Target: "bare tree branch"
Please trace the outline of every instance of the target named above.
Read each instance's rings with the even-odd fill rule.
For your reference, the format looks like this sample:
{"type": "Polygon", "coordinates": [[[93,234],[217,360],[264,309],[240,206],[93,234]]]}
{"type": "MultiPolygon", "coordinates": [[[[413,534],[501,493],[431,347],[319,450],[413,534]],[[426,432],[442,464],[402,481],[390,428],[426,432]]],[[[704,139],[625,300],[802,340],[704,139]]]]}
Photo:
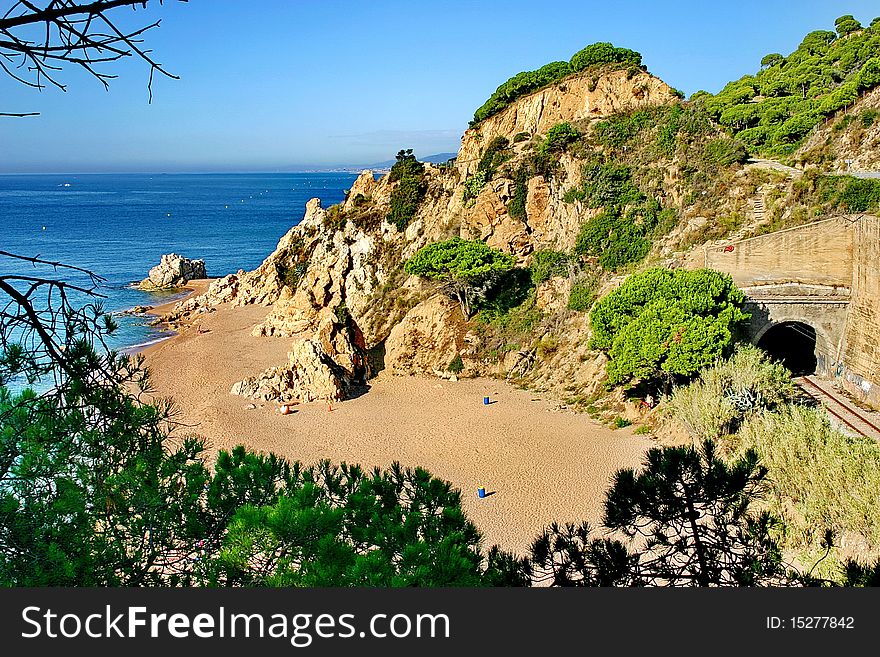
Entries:
{"type": "MultiPolygon", "coordinates": [[[[108,15],[109,11],[120,7],[145,8],[149,0],[97,0],[90,2],[71,0],[45,0],[41,3],[29,0],[15,0],[10,7],[0,18],[0,67],[8,76],[24,85],[41,90],[49,84],[65,92],[66,87],[59,76],[65,64],[81,68],[107,88],[116,75],[102,70],[103,66],[127,57],[135,57],[149,65],[148,93],[152,102],[152,83],[156,72],[172,79],[179,79],[151,56],[151,51],[143,47],[143,36],[147,31],[160,26],[160,20],[134,30],[121,29],[108,15]]],[[[34,112],[1,112],[0,116],[19,117],[39,115],[34,112]]]]}

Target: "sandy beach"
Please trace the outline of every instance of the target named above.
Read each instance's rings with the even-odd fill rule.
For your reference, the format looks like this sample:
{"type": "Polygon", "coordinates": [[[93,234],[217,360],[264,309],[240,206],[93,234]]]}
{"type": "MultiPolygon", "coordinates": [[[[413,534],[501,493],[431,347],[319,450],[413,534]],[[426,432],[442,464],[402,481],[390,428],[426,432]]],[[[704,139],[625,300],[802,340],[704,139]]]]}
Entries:
{"type": "MultiPolygon", "coordinates": [[[[606,490],[616,469],[638,465],[652,441],[627,429],[610,430],[582,414],[556,409],[557,400],[490,379],[449,381],[428,377],[397,377],[384,372],[370,382],[370,390],[358,397],[339,403],[316,402],[297,406],[295,414],[279,415],[275,403],[264,403],[229,394],[233,383],[285,361],[291,338],[252,338],[251,329],[270,309],[256,306],[234,308],[222,306],[214,313],[205,314],[173,338],[151,346],[144,351],[157,395],[172,397],[189,431],[206,436],[212,449],[229,449],[238,444],[308,463],[324,459],[384,467],[396,460],[407,466],[421,466],[461,488],[466,512],[484,534],[487,545],[495,544],[523,553],[541,528],[554,520],[599,523],[606,490]],[[483,485],[490,494],[481,500],[477,495],[477,488],[483,485]],[[483,396],[490,396],[492,404],[483,405],[483,396]]],[[[206,283],[198,280],[190,286],[198,293],[206,283]]]]}

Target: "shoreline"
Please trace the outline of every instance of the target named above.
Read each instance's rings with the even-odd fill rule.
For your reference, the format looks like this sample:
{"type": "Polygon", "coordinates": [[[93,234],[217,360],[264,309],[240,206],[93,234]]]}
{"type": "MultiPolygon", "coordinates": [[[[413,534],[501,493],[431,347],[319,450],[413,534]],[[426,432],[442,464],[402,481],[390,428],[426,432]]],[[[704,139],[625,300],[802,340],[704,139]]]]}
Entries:
{"type": "MultiPolygon", "coordinates": [[[[212,282],[217,279],[211,278],[205,279],[193,279],[180,288],[182,294],[170,301],[154,306],[142,313],[148,316],[159,317],[172,310],[177,304],[190,298],[204,293],[212,282]]],[[[175,338],[181,333],[172,329],[165,323],[157,325],[159,331],[165,330],[168,334],[146,342],[124,347],[119,352],[125,355],[133,356],[144,352],[151,347],[175,338]]],[[[123,312],[130,313],[133,308],[123,312]]]]}
{"type": "Polygon", "coordinates": [[[272,452],[291,461],[313,464],[323,459],[385,468],[398,461],[404,467],[422,467],[462,491],[462,507],[483,535],[486,546],[495,545],[524,554],[541,529],[553,522],[588,522],[595,527],[601,526],[605,494],[617,469],[639,466],[652,441],[629,428],[613,430],[578,412],[557,409],[558,400],[548,394],[522,390],[497,379],[463,379],[453,382],[424,375],[396,376],[384,371],[369,381],[367,393],[341,402],[313,402],[296,405],[289,416],[277,413],[277,404],[229,394],[233,383],[285,362],[293,338],[253,337],[250,330],[271,310],[268,306],[231,307],[226,303],[182,326],[178,334],[141,350],[151,371],[156,397],[172,398],[187,432],[205,437],[209,455],[241,445],[258,452],[272,452]],[[481,500],[476,493],[483,486],[491,494],[481,500]],[[491,396],[492,404],[483,405],[483,396],[491,396]]]}

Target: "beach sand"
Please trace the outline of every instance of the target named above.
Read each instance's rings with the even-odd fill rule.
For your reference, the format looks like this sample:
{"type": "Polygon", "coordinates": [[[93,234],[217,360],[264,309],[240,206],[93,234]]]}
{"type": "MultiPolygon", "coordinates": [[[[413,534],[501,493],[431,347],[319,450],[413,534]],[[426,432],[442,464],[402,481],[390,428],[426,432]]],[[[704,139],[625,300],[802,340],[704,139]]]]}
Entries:
{"type": "Polygon", "coordinates": [[[187,431],[206,436],[212,449],[229,449],[238,444],[311,464],[321,459],[386,467],[396,460],[406,466],[421,466],[462,489],[464,510],[484,534],[486,545],[496,544],[523,554],[539,531],[554,520],[600,524],[605,492],[616,469],[638,465],[652,441],[627,429],[610,430],[582,414],[554,408],[559,404],[548,396],[522,390],[498,380],[475,379],[453,382],[425,376],[400,377],[381,372],[364,395],[339,403],[315,402],[296,406],[296,412],[283,417],[273,402],[264,403],[229,394],[233,383],[285,361],[291,338],[252,338],[250,329],[268,313],[267,307],[250,306],[235,308],[220,306],[216,312],[203,315],[174,338],[148,347],[144,352],[157,395],[173,397],[187,431]],[[483,486],[490,495],[480,500],[476,488],[483,486]],[[490,396],[492,404],[483,405],[483,396],[490,396]]]}

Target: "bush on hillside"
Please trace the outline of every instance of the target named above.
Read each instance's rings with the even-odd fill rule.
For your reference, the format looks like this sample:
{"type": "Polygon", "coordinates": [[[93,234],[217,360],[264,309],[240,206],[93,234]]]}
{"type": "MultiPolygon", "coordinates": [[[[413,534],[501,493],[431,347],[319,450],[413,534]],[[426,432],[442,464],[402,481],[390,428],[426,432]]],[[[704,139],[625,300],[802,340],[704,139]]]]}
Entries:
{"type": "Polygon", "coordinates": [[[539,151],[544,154],[563,152],[569,144],[577,140],[580,134],[568,121],[555,125],[548,131],[544,139],[539,146],[539,151]]]}
{"type": "Polygon", "coordinates": [[[570,63],[562,61],[549,63],[534,71],[524,71],[510,78],[500,85],[481,107],[477,109],[470,124],[472,126],[501,111],[520,98],[561,80],[574,73],[596,66],[608,65],[618,67],[641,66],[641,54],[628,49],[615,47],[609,43],[596,43],[583,49],[574,55],[570,63]]]}
{"type": "Polygon", "coordinates": [[[736,431],[745,420],[758,413],[774,409],[793,400],[795,396],[795,388],[790,374],[783,365],[770,361],[764,352],[756,347],[748,345],[737,348],[731,357],[710,366],[701,372],[698,379],[685,386],[677,387],[669,401],[668,407],[673,417],[684,426],[694,440],[716,439],[736,431]]]}
{"type": "Polygon", "coordinates": [[[403,231],[415,215],[427,190],[427,185],[424,179],[424,165],[415,158],[411,149],[398,151],[395,163],[392,167],[389,176],[390,182],[397,182],[397,186],[392,190],[390,200],[390,211],[387,217],[387,221],[403,231]]]}
{"type": "Polygon", "coordinates": [[[607,370],[610,383],[621,383],[636,379],[644,380],[661,379],[668,381],[691,377],[732,349],[737,332],[748,316],[742,310],[744,295],[737,289],[729,275],[706,269],[690,271],[655,268],[631,276],[619,287],[604,297],[594,306],[590,316],[593,332],[590,346],[606,352],[610,359],[607,370]]]}
{"type": "Polygon", "coordinates": [[[748,420],[732,440],[738,450],[755,449],[772,474],[772,486],[768,500],[771,510],[784,520],[786,531],[786,543],[802,547],[817,545],[828,528],[839,534],[850,532],[862,536],[874,551],[880,549],[880,506],[876,503],[880,496],[880,445],[872,439],[848,437],[832,427],[824,410],[795,405],[787,405],[772,413],[758,414],[748,420]]]}

